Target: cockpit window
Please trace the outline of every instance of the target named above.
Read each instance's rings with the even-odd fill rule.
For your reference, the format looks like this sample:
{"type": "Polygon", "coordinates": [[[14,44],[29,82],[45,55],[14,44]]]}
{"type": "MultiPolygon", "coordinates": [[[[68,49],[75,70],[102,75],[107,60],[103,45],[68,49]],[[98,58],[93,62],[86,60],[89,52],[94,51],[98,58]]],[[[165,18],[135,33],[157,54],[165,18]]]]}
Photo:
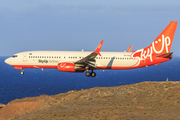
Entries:
{"type": "Polygon", "coordinates": [[[16,55],[11,56],[14,58],[18,56],[16,55]]]}

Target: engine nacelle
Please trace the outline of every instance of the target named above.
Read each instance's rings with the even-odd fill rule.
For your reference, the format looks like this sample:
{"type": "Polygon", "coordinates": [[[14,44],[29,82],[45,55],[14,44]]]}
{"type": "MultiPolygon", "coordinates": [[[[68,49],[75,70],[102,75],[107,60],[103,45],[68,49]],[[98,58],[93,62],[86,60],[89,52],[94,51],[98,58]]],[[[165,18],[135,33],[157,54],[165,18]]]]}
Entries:
{"type": "Polygon", "coordinates": [[[84,72],[84,69],[80,69],[82,68],[77,65],[73,63],[71,63],[61,62],[63,63],[59,63],[58,66],[58,71],[72,72],[84,72]]]}

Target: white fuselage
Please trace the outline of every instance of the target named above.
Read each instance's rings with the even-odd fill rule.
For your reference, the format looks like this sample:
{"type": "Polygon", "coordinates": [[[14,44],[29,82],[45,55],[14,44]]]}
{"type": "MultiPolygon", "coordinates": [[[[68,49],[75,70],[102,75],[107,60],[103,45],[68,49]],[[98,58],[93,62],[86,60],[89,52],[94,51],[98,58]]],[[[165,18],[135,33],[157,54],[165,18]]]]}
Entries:
{"type": "MultiPolygon", "coordinates": [[[[83,58],[92,53],[93,52],[77,51],[26,51],[28,52],[23,52],[15,54],[14,57],[11,57],[5,60],[6,63],[11,65],[15,67],[32,68],[57,68],[58,63],[64,62],[73,63],[83,58]]],[[[128,67],[128,68],[134,66],[138,61],[138,59],[132,58],[131,57],[131,52],[101,52],[101,56],[97,55],[97,56],[95,59],[97,68],[102,69],[109,67],[117,69],[125,68],[128,67]]]]}

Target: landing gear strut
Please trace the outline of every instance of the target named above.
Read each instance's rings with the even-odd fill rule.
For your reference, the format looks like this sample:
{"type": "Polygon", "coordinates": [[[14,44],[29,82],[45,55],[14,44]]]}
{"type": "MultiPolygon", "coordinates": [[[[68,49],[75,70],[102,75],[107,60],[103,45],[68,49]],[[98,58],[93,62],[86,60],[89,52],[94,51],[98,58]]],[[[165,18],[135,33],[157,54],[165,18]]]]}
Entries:
{"type": "Polygon", "coordinates": [[[24,75],[24,72],[22,68],[21,73],[21,75],[24,75]]]}
{"type": "Polygon", "coordinates": [[[87,69],[85,74],[87,77],[91,77],[89,76],[93,77],[97,76],[96,75],[95,71],[94,73],[92,69],[92,71],[91,74],[87,69]]]}

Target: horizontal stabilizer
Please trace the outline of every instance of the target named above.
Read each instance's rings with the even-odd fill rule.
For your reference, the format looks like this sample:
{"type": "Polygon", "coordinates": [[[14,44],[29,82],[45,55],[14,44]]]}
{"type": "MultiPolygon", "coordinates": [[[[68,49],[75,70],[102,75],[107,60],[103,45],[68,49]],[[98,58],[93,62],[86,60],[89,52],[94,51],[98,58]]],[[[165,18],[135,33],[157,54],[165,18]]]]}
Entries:
{"type": "Polygon", "coordinates": [[[158,55],[156,56],[158,57],[167,58],[171,58],[171,57],[173,53],[174,52],[168,52],[170,53],[166,53],[158,55]]]}

